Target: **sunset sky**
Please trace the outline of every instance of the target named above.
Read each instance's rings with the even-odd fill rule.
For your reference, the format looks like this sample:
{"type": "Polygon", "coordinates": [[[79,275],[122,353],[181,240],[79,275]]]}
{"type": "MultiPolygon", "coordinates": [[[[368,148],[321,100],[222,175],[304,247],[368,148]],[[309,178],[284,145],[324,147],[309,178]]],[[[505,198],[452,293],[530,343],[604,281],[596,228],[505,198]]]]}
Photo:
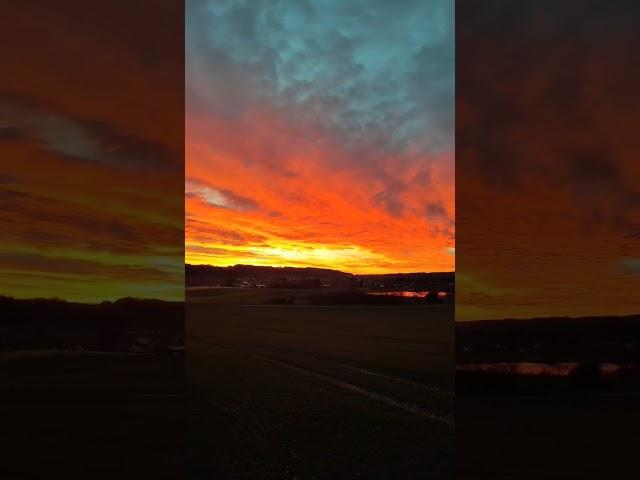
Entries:
{"type": "Polygon", "coordinates": [[[609,2],[602,0],[517,2],[491,0],[484,2],[458,2],[456,17],[456,99],[457,289],[456,314],[458,320],[498,319],[509,317],[612,315],[640,313],[640,175],[637,90],[640,80],[636,46],[640,40],[636,23],[640,10],[638,2],[609,2]]]}
{"type": "Polygon", "coordinates": [[[61,298],[69,300],[95,302],[128,296],[176,299],[184,298],[183,249],[183,120],[182,5],[162,7],[159,2],[143,1],[123,7],[111,2],[96,2],[86,9],[86,2],[63,0],[47,6],[41,2],[10,2],[4,6],[0,50],[4,69],[0,81],[0,296],[61,298]]]}
{"type": "Polygon", "coordinates": [[[247,264],[329,267],[357,273],[454,270],[454,22],[453,1],[368,1],[295,0],[282,2],[187,1],[186,46],[186,259],[188,263],[220,265],[247,264]]]}

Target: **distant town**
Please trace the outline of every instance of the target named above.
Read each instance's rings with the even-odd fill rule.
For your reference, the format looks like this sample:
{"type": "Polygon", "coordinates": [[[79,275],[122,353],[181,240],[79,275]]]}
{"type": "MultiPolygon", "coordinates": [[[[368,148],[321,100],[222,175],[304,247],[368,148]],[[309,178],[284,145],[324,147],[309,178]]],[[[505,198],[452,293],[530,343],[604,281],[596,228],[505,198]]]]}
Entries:
{"type": "Polygon", "coordinates": [[[395,294],[407,297],[438,297],[448,303],[454,303],[455,287],[455,276],[454,272],[412,273],[357,275],[330,269],[239,265],[224,267],[186,264],[185,281],[187,288],[208,287],[258,288],[287,289],[323,289],[341,291],[350,290],[378,294],[395,294]]]}

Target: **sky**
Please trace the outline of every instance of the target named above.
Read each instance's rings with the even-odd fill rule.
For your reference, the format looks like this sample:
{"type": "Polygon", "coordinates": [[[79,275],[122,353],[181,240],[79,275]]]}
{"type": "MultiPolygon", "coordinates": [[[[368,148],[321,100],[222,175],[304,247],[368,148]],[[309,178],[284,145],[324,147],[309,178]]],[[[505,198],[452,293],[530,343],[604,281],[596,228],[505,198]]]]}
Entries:
{"type": "Polygon", "coordinates": [[[454,191],[454,2],[437,0],[382,1],[378,0],[188,1],[186,13],[186,118],[185,122],[186,176],[186,261],[193,264],[230,265],[239,264],[329,267],[355,273],[453,271],[455,262],[454,191]]]}
{"type": "Polygon", "coordinates": [[[456,178],[457,230],[456,309],[457,320],[632,314],[640,313],[640,173],[638,124],[640,71],[637,60],[639,3],[635,2],[607,2],[602,0],[517,2],[491,0],[484,2],[459,2],[457,10],[456,67],[456,178]]]}
{"type": "Polygon", "coordinates": [[[183,242],[184,203],[183,160],[184,69],[181,40],[184,33],[183,10],[148,0],[124,7],[111,2],[98,2],[86,9],[86,2],[63,0],[54,5],[37,2],[12,2],[3,6],[0,54],[3,64],[0,87],[0,294],[22,298],[43,297],[95,303],[127,296],[176,300],[184,297],[183,242]]]}

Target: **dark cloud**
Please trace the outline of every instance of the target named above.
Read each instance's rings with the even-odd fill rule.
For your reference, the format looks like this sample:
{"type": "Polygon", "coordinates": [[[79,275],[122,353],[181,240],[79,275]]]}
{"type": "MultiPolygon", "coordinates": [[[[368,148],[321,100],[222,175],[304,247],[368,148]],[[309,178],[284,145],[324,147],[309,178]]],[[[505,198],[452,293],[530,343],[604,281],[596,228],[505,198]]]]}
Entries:
{"type": "Polygon", "coordinates": [[[241,245],[249,243],[255,244],[259,244],[265,241],[266,237],[258,234],[238,231],[215,225],[192,218],[187,218],[186,223],[186,227],[192,234],[189,239],[203,244],[208,243],[223,243],[233,245],[241,245]]]}
{"type": "Polygon", "coordinates": [[[442,203],[438,202],[431,202],[426,205],[425,208],[426,213],[429,218],[434,218],[436,219],[447,215],[447,212],[445,208],[442,203]]]}
{"type": "Polygon", "coordinates": [[[13,127],[0,127],[0,141],[8,141],[21,140],[25,138],[26,136],[25,132],[19,128],[13,127]]]}
{"type": "Polygon", "coordinates": [[[346,4],[303,0],[301,1],[248,3],[242,2],[197,2],[188,4],[187,15],[187,109],[193,111],[209,108],[231,117],[237,117],[257,102],[265,102],[294,116],[295,120],[313,124],[341,136],[346,144],[358,146],[371,140],[371,132],[378,130],[385,140],[376,146],[387,149],[402,150],[416,144],[430,152],[450,149],[452,141],[454,82],[453,2],[437,0],[426,1],[383,2],[356,1],[346,4]]]}
{"type": "Polygon", "coordinates": [[[31,248],[40,249],[54,248],[69,249],[88,249],[92,251],[110,252],[120,254],[143,253],[148,252],[152,245],[166,247],[180,245],[183,238],[183,231],[179,226],[174,227],[157,224],[151,220],[146,221],[127,215],[115,217],[108,212],[96,211],[93,206],[74,202],[57,201],[49,197],[44,193],[39,195],[28,191],[33,185],[15,180],[12,184],[12,189],[0,188],[0,208],[3,213],[0,217],[0,228],[3,232],[3,244],[27,245],[31,248]]]}
{"type": "Polygon", "coordinates": [[[490,0],[483,2],[469,2],[456,12],[459,25],[464,25],[464,29],[459,33],[468,34],[480,39],[484,36],[500,41],[505,48],[513,39],[524,39],[528,41],[536,41],[542,38],[549,38],[553,41],[564,39],[590,43],[601,42],[603,36],[618,32],[637,32],[635,17],[638,6],[634,0],[621,0],[614,3],[603,0],[566,0],[562,2],[547,0],[515,2],[508,0],[490,0]]]}
{"type": "Polygon", "coordinates": [[[384,190],[374,196],[374,200],[386,210],[386,211],[393,216],[400,217],[402,214],[404,209],[403,204],[398,196],[398,191],[388,190],[384,190]]]}
{"type": "Polygon", "coordinates": [[[624,273],[632,275],[640,275],[640,258],[635,258],[627,257],[620,260],[620,265],[624,273]]]}
{"type": "Polygon", "coordinates": [[[156,172],[177,170],[178,163],[176,158],[181,152],[174,152],[162,143],[145,140],[123,131],[102,120],[84,119],[71,116],[50,105],[39,102],[33,98],[9,94],[0,94],[0,141],[7,140],[31,142],[69,160],[94,162],[114,167],[144,169],[156,172]]]}
{"type": "Polygon", "coordinates": [[[96,261],[76,259],[58,258],[45,255],[33,254],[22,254],[14,252],[6,252],[0,251],[0,264],[2,264],[2,270],[19,271],[21,275],[40,274],[62,275],[71,278],[82,276],[87,280],[91,278],[119,278],[144,279],[158,281],[173,279],[176,274],[157,269],[123,265],[107,265],[96,261]]]}

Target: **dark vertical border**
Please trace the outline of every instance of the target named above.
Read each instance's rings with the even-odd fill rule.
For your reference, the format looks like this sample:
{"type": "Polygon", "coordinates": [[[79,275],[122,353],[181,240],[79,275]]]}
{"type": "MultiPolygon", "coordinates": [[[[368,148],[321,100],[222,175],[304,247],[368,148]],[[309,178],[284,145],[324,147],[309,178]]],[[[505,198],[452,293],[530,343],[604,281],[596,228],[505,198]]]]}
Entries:
{"type": "Polygon", "coordinates": [[[640,205],[637,128],[639,111],[636,91],[640,73],[636,59],[638,3],[626,1],[457,1],[456,50],[457,331],[456,417],[459,478],[616,478],[633,469],[632,446],[640,428],[638,407],[640,348],[640,284],[638,280],[640,205]]]}
{"type": "Polygon", "coordinates": [[[0,474],[2,478],[179,478],[183,475],[184,375],[184,1],[88,2],[69,0],[53,1],[10,2],[1,7],[0,54],[3,66],[0,81],[0,412],[3,450],[0,474]]]}

